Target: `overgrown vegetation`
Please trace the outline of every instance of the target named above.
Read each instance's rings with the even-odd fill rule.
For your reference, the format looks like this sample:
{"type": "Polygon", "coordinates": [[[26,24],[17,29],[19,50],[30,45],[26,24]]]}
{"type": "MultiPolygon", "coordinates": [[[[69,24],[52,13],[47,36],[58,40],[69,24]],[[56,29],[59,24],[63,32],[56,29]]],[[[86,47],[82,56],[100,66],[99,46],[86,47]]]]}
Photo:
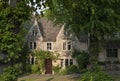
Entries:
{"type": "Polygon", "coordinates": [[[17,81],[18,75],[22,74],[22,65],[20,64],[15,64],[14,66],[10,66],[4,69],[4,71],[2,75],[0,75],[0,80],[3,81],[17,81]]]}
{"type": "Polygon", "coordinates": [[[57,60],[57,59],[59,56],[59,54],[54,52],[47,51],[39,50],[35,50],[32,55],[37,58],[36,63],[35,65],[32,65],[32,70],[31,68],[32,73],[40,73],[40,74],[44,71],[45,65],[45,61],[46,59],[57,60]]]}
{"type": "Polygon", "coordinates": [[[82,52],[75,50],[73,53],[72,57],[75,58],[78,65],[79,71],[81,72],[85,72],[83,71],[87,70],[87,66],[89,63],[89,57],[88,53],[84,51],[82,52]]]}
{"type": "Polygon", "coordinates": [[[62,74],[70,74],[79,73],[80,72],[77,66],[75,65],[69,65],[71,66],[67,66],[65,69],[61,69],[59,73],[62,74]]]}
{"type": "Polygon", "coordinates": [[[80,81],[114,81],[112,77],[110,75],[103,71],[97,71],[91,72],[87,71],[89,72],[84,73],[82,76],[80,81]]]}
{"type": "Polygon", "coordinates": [[[59,74],[60,70],[60,68],[58,64],[57,66],[53,66],[52,68],[54,72],[54,74],[59,74]]]}

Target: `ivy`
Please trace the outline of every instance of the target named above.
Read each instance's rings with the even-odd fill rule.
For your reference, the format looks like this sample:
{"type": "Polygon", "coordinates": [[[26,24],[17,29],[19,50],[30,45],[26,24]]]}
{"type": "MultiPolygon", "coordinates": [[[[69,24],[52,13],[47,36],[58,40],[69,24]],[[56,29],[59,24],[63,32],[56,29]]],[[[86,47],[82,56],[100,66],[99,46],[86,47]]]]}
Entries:
{"type": "Polygon", "coordinates": [[[39,50],[35,50],[33,53],[33,54],[37,59],[36,65],[37,64],[40,68],[42,73],[44,70],[45,64],[45,60],[48,59],[54,60],[58,59],[59,55],[58,53],[54,52],[47,51],[39,50]]]}

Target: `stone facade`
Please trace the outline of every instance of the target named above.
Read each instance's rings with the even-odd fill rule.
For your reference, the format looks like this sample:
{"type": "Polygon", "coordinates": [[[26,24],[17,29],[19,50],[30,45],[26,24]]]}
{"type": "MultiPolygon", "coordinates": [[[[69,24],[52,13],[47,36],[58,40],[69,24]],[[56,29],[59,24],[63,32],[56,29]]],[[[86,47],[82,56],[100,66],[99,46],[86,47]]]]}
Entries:
{"type": "Polygon", "coordinates": [[[87,49],[87,42],[80,42],[78,38],[72,34],[69,34],[69,36],[65,35],[66,31],[64,29],[64,25],[60,25],[56,27],[55,25],[55,28],[53,22],[49,21],[48,20],[43,18],[44,19],[36,20],[34,21],[33,26],[32,25],[28,34],[28,39],[27,37],[28,41],[27,40],[28,44],[28,45],[31,50],[31,51],[36,50],[46,50],[54,52],[56,52],[60,55],[58,60],[52,62],[53,66],[57,66],[57,65],[61,67],[63,70],[66,66],[73,65],[71,64],[77,65],[77,64],[74,58],[71,57],[72,52],[74,49],[82,51],[86,51],[87,49]]]}
{"type": "MultiPolygon", "coordinates": [[[[28,41],[27,40],[28,44],[28,45],[31,50],[46,50],[54,52],[57,51],[60,55],[59,59],[58,60],[54,62],[54,61],[52,62],[54,66],[60,65],[59,66],[64,69],[67,65],[71,65],[72,64],[77,65],[77,64],[74,58],[71,57],[72,52],[73,50],[86,51],[87,53],[88,47],[88,37],[83,35],[80,35],[80,37],[76,37],[73,33],[69,33],[69,35],[67,35],[65,30],[64,29],[64,25],[59,25],[55,26],[53,22],[48,20],[44,18],[39,19],[41,20],[35,20],[33,24],[30,29],[29,33],[28,34],[28,39],[27,37],[28,41]],[[66,63],[67,62],[69,63],[66,63]]],[[[119,63],[116,65],[119,65],[120,59],[120,48],[113,45],[113,47],[111,46],[109,46],[113,48],[102,47],[101,49],[102,49],[100,53],[99,52],[98,60],[101,62],[108,62],[110,61],[111,63],[115,62],[119,63]]]]}

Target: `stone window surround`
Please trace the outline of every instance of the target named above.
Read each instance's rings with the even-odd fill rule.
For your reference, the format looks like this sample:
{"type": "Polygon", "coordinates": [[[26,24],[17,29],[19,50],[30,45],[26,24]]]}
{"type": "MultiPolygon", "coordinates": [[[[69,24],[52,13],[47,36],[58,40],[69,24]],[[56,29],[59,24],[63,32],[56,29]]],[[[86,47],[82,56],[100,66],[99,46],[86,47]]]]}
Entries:
{"type": "Polygon", "coordinates": [[[74,64],[74,60],[71,58],[68,58],[64,59],[60,59],[60,66],[61,68],[72,65],[74,64]],[[68,63],[66,65],[66,60],[68,63]]]}
{"type": "Polygon", "coordinates": [[[38,34],[38,32],[36,30],[32,30],[31,33],[32,36],[37,36],[38,34]]]}
{"type": "Polygon", "coordinates": [[[63,41],[62,47],[63,51],[71,51],[72,49],[72,41],[70,40],[65,40],[67,41],[63,41]]]}
{"type": "Polygon", "coordinates": [[[47,42],[46,44],[46,48],[49,52],[50,51],[53,49],[53,43],[51,42],[47,42]]]}
{"type": "Polygon", "coordinates": [[[118,49],[117,48],[113,48],[111,47],[112,48],[107,48],[106,51],[106,57],[109,58],[118,58],[118,49]],[[115,52],[115,56],[114,54],[115,52]],[[111,53],[111,54],[110,55],[110,53],[111,53]]]}
{"type": "Polygon", "coordinates": [[[32,49],[30,50],[35,49],[36,49],[37,45],[36,41],[30,41],[29,44],[29,49],[32,49]]]}

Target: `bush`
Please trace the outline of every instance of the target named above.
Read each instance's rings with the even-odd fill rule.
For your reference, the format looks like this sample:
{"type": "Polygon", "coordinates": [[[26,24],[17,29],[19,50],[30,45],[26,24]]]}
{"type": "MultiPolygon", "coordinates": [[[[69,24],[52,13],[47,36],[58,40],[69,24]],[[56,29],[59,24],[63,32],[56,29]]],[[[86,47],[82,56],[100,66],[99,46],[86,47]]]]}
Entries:
{"type": "Polygon", "coordinates": [[[77,66],[73,65],[72,65],[70,66],[69,66],[66,68],[67,72],[67,74],[78,73],[79,72],[77,66]]]}
{"type": "Polygon", "coordinates": [[[86,67],[87,68],[88,63],[89,65],[89,54],[83,51],[84,52],[80,52],[76,50],[75,52],[74,50],[72,57],[75,58],[76,58],[76,62],[78,63],[78,68],[81,70],[79,71],[83,71],[86,67]]]}
{"type": "Polygon", "coordinates": [[[35,74],[41,74],[40,66],[39,68],[38,65],[32,65],[31,68],[31,72],[35,74]]]}
{"type": "Polygon", "coordinates": [[[21,64],[17,64],[13,66],[10,66],[4,69],[4,71],[0,76],[0,81],[17,81],[18,76],[21,74],[22,74],[21,68],[21,64]]]}
{"type": "Polygon", "coordinates": [[[93,72],[87,72],[84,74],[82,76],[80,81],[114,81],[111,76],[110,76],[106,73],[102,71],[97,71],[93,72]]]}
{"type": "Polygon", "coordinates": [[[55,74],[58,74],[60,70],[60,67],[58,66],[53,66],[53,70],[55,74]]]}
{"type": "Polygon", "coordinates": [[[67,68],[62,70],[61,69],[60,74],[68,74],[79,73],[79,71],[77,67],[78,66],[72,65],[67,67],[65,67],[67,68]]]}
{"type": "Polygon", "coordinates": [[[89,58],[88,53],[84,52],[81,52],[80,55],[79,55],[76,57],[79,67],[80,70],[86,68],[88,63],[89,63],[89,58]]]}
{"type": "Polygon", "coordinates": [[[23,71],[24,69],[24,73],[31,73],[31,66],[33,65],[29,64],[27,64],[25,65],[23,71]]]}

